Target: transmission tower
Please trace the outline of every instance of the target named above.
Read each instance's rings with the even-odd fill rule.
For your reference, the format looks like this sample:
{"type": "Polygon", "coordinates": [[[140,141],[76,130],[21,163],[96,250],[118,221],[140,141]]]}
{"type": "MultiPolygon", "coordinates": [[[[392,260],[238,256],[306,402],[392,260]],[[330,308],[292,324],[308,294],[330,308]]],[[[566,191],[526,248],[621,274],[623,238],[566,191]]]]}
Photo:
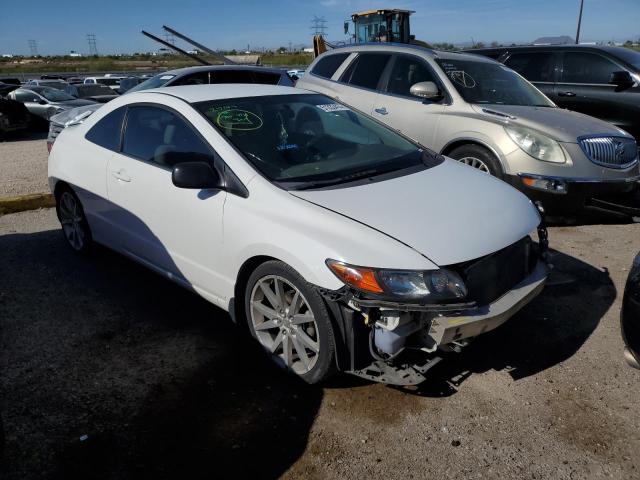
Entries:
{"type": "Polygon", "coordinates": [[[30,39],[29,41],[28,39],[28,45],[30,50],[31,56],[33,56],[34,57],[39,55],[38,51],[37,44],[36,40],[34,40],[30,39]]]}
{"type": "Polygon", "coordinates": [[[95,34],[87,34],[87,39],[89,47],[89,55],[92,56],[97,56],[98,54],[97,46],[96,41],[95,34]]]}
{"type": "Polygon", "coordinates": [[[314,35],[326,36],[326,31],[327,27],[325,18],[314,15],[311,22],[311,30],[314,35]]]}

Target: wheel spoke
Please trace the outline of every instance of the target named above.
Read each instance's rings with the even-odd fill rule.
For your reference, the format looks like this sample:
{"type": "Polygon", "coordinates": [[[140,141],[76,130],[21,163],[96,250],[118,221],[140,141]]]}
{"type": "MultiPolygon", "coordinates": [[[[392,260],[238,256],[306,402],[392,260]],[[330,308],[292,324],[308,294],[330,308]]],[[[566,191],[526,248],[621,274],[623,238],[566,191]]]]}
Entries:
{"type": "Polygon", "coordinates": [[[308,348],[314,352],[317,353],[319,352],[319,348],[317,342],[313,341],[304,331],[304,330],[299,328],[296,333],[302,343],[308,348]]]}
{"type": "Polygon", "coordinates": [[[292,338],[293,345],[298,356],[304,367],[305,371],[309,370],[309,358],[305,348],[299,340],[296,334],[292,338]]]}
{"type": "Polygon", "coordinates": [[[266,297],[273,307],[277,309],[281,308],[283,306],[279,303],[279,299],[276,295],[266,283],[267,282],[261,282],[260,287],[266,297]]]}
{"type": "Polygon", "coordinates": [[[272,329],[274,328],[278,328],[278,325],[277,325],[275,320],[273,319],[271,320],[267,320],[263,322],[256,325],[255,326],[255,330],[259,331],[272,329]]]}
{"type": "Polygon", "coordinates": [[[285,299],[282,282],[277,278],[274,278],[274,289],[276,298],[278,303],[278,307],[285,309],[286,301],[285,299]]]}
{"type": "Polygon", "coordinates": [[[259,301],[252,301],[251,303],[253,308],[263,315],[265,317],[271,319],[277,317],[277,312],[273,309],[271,308],[259,301]]]}
{"type": "Polygon", "coordinates": [[[300,293],[297,289],[289,306],[289,314],[291,315],[296,314],[299,309],[301,305],[300,304],[300,293]]]}
{"type": "Polygon", "coordinates": [[[291,338],[289,335],[285,335],[283,341],[283,356],[285,364],[289,367],[293,366],[292,365],[292,357],[291,338]]]}
{"type": "Polygon", "coordinates": [[[282,344],[284,336],[282,332],[280,331],[274,340],[270,349],[270,350],[273,355],[281,344],[282,344]]]}
{"type": "Polygon", "coordinates": [[[293,320],[290,322],[294,325],[300,325],[306,323],[314,322],[314,317],[311,313],[307,313],[305,314],[297,314],[293,315],[293,320]]]}

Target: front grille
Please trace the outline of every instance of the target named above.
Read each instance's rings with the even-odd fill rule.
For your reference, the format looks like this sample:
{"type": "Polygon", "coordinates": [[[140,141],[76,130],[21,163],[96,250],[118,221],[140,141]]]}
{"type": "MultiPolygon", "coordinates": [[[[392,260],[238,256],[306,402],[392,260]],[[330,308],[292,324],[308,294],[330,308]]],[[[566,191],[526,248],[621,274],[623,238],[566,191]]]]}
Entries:
{"type": "Polygon", "coordinates": [[[579,139],[579,144],[586,155],[593,163],[610,168],[626,168],[630,166],[638,160],[638,148],[635,140],[625,137],[601,136],[595,137],[587,137],[579,139]]]}
{"type": "Polygon", "coordinates": [[[499,251],[464,265],[461,273],[469,292],[468,299],[474,301],[481,306],[490,304],[502,296],[527,277],[535,267],[536,257],[532,251],[532,242],[529,236],[499,251]]]}

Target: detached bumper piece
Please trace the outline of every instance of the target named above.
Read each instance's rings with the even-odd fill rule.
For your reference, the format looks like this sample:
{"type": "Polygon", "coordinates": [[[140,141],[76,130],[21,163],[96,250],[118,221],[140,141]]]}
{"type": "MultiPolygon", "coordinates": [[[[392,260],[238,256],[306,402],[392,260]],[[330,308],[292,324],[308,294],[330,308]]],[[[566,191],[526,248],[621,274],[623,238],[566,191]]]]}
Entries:
{"type": "Polygon", "coordinates": [[[340,369],[367,379],[395,385],[416,385],[426,380],[427,372],[442,360],[441,352],[459,351],[473,338],[496,328],[508,320],[542,291],[550,269],[543,260],[546,241],[545,236],[539,244],[535,244],[527,237],[500,251],[472,262],[446,267],[455,269],[463,278],[469,290],[468,301],[454,304],[426,304],[394,303],[358,297],[355,292],[344,292],[338,298],[334,295],[330,302],[333,311],[340,310],[342,321],[340,331],[348,354],[338,361],[340,369]]]}

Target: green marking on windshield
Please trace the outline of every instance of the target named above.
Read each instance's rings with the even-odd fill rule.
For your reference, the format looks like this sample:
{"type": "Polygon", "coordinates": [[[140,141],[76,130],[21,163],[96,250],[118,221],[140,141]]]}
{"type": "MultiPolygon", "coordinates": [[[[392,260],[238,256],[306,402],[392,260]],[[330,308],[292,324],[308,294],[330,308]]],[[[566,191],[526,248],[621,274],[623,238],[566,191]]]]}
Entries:
{"type": "Polygon", "coordinates": [[[215,120],[216,124],[222,128],[233,130],[256,130],[262,127],[263,121],[259,116],[249,111],[237,109],[226,109],[228,110],[223,110],[218,113],[215,120]]]}

